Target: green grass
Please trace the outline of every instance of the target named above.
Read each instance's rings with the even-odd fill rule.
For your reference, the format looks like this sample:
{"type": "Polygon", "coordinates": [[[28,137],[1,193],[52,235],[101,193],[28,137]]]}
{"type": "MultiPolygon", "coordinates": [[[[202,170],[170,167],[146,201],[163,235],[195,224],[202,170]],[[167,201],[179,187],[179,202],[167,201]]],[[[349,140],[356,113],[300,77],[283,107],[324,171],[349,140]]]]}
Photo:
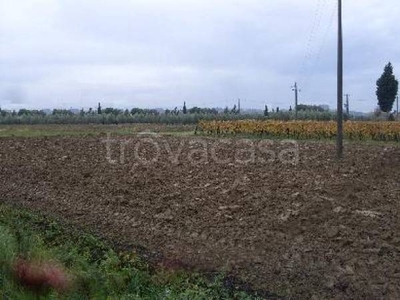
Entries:
{"type": "Polygon", "coordinates": [[[109,133],[115,135],[127,136],[131,135],[135,135],[141,132],[154,132],[163,135],[192,135],[196,126],[186,125],[169,125],[147,124],[136,124],[128,125],[123,125],[0,125],[0,138],[17,137],[25,138],[52,137],[92,137],[103,136],[109,133]]]}
{"type": "Polygon", "coordinates": [[[226,289],[223,284],[223,276],[217,276],[210,280],[199,274],[190,274],[180,271],[154,270],[134,252],[128,252],[118,253],[104,241],[94,236],[72,227],[58,223],[53,219],[0,203],[0,299],[7,299],[171,299],[257,299],[243,292],[226,289]],[[12,266],[18,256],[31,260],[55,260],[61,263],[74,278],[72,288],[67,292],[61,295],[51,290],[44,295],[38,296],[17,283],[13,275],[12,266]]]}

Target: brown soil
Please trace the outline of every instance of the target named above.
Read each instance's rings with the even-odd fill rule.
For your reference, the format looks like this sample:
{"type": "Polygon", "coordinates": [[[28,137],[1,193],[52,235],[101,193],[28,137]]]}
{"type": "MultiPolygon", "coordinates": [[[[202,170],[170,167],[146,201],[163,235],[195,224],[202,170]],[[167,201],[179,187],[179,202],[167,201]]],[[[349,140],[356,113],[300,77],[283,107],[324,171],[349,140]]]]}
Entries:
{"type": "MultiPolygon", "coordinates": [[[[335,148],[333,144],[299,142],[300,161],[297,165],[285,164],[276,160],[272,162],[240,164],[232,161],[240,147],[219,143],[218,158],[232,158],[229,163],[217,164],[209,157],[215,139],[201,138],[196,140],[207,144],[208,161],[201,161],[203,152],[192,155],[195,150],[203,149],[201,143],[191,144],[191,138],[150,137],[160,145],[161,155],[157,162],[149,164],[134,159],[136,149],[142,158],[154,158],[156,148],[139,136],[126,145],[124,163],[111,164],[107,159],[106,147],[100,138],[6,138],[0,140],[0,186],[1,200],[37,210],[60,217],[74,224],[84,225],[119,243],[140,245],[154,251],[159,251],[171,262],[178,261],[184,265],[206,270],[226,271],[251,284],[255,288],[298,299],[346,298],[351,299],[400,299],[400,147],[376,145],[346,145],[345,158],[340,164],[334,158],[335,148]],[[181,156],[175,161],[169,156],[167,149],[176,154],[181,146],[181,156]],[[193,165],[188,159],[189,155],[199,163],[193,165]],[[139,141],[142,147],[135,148],[139,141]]],[[[119,144],[111,146],[113,159],[120,159],[119,144]]],[[[276,154],[284,148],[276,142],[271,148],[276,154]]],[[[257,159],[263,154],[256,152],[257,159]]]]}

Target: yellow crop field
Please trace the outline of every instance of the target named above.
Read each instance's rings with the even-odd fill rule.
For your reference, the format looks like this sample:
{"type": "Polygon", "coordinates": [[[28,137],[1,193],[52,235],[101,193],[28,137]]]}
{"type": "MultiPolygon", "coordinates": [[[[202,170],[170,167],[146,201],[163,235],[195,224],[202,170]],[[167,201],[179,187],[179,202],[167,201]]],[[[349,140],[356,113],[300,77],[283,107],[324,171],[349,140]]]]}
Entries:
{"type": "MultiPolygon", "coordinates": [[[[316,139],[330,139],[335,138],[337,133],[336,122],[308,121],[275,121],[253,120],[242,120],[238,121],[203,121],[199,122],[199,128],[203,133],[215,135],[249,134],[293,138],[316,139]]],[[[400,122],[370,122],[348,121],[344,123],[344,134],[347,139],[358,140],[400,141],[400,122]]]]}

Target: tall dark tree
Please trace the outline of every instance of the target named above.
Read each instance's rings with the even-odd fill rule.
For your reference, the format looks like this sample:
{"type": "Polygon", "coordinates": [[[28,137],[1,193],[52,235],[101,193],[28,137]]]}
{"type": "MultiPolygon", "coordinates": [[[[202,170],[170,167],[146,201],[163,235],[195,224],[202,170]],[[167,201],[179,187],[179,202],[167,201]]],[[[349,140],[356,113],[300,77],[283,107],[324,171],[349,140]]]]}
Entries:
{"type": "Polygon", "coordinates": [[[264,116],[268,117],[269,115],[269,110],[267,105],[265,105],[264,114],[264,116]]]}
{"type": "Polygon", "coordinates": [[[378,100],[378,104],[381,110],[382,111],[387,113],[392,110],[395,99],[398,92],[398,82],[395,77],[393,73],[393,65],[389,62],[385,67],[383,73],[376,83],[377,87],[376,93],[378,100]]]}
{"type": "Polygon", "coordinates": [[[187,114],[187,111],[186,102],[184,102],[183,109],[183,114],[187,114]]]}
{"type": "Polygon", "coordinates": [[[101,104],[99,103],[98,102],[98,107],[97,112],[98,114],[102,114],[101,104]]]}

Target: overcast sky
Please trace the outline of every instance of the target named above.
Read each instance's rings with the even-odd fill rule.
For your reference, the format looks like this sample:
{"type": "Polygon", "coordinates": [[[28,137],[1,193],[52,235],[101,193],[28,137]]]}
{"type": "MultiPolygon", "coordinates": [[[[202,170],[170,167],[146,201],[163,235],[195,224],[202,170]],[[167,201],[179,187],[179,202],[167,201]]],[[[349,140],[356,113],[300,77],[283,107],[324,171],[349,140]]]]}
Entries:
{"type": "MultiPolygon", "coordinates": [[[[103,107],[110,106],[125,108],[138,107],[180,107],[185,99],[188,106],[226,107],[234,105],[235,99],[240,98],[245,108],[263,108],[266,103],[271,107],[289,108],[295,102],[291,87],[296,80],[301,90],[300,103],[327,104],[334,108],[336,99],[336,0],[87,0],[0,0],[0,104],[2,108],[83,108],[96,107],[99,100],[103,107]]],[[[376,105],[375,84],[388,60],[393,63],[395,72],[400,78],[400,5],[398,0],[344,0],[345,68],[345,92],[351,94],[351,109],[361,111],[372,111],[376,105]]]]}

